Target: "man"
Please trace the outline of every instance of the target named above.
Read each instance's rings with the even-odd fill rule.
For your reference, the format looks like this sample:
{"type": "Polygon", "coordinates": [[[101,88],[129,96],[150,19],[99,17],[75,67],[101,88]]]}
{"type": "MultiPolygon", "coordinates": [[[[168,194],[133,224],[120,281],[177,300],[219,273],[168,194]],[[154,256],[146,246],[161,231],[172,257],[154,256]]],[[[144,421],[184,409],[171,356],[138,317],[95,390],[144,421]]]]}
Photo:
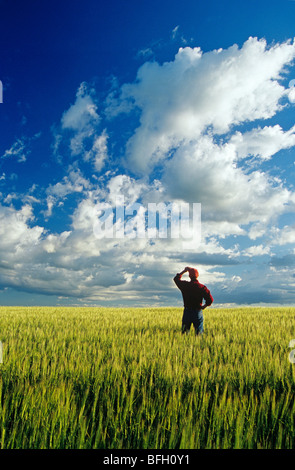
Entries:
{"type": "Polygon", "coordinates": [[[204,285],[200,284],[198,280],[199,274],[197,269],[186,267],[182,272],[177,274],[174,278],[175,283],[182,293],[184,305],[184,309],[182,321],[182,333],[189,332],[192,322],[197,335],[202,334],[204,330],[203,325],[203,310],[212,304],[213,298],[208,288],[204,285]],[[182,275],[186,272],[189,272],[190,281],[185,281],[181,280],[182,275]],[[205,300],[205,304],[203,304],[203,299],[205,300]]]}

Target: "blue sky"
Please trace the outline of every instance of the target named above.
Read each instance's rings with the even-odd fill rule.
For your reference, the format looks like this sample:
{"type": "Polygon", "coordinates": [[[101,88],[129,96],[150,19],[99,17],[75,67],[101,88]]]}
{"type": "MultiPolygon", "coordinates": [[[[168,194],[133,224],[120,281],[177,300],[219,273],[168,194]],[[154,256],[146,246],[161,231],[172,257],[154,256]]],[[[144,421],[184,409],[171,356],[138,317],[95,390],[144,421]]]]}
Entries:
{"type": "Polygon", "coordinates": [[[181,297],[171,278],[187,265],[199,268],[200,280],[211,289],[216,305],[295,305],[295,234],[294,215],[295,95],[294,38],[295,0],[273,1],[141,1],[16,1],[0,1],[0,79],[3,85],[3,101],[0,105],[0,305],[181,305],[181,297]],[[99,216],[98,207],[101,203],[113,204],[117,197],[123,197],[126,203],[174,202],[202,203],[202,240],[187,249],[176,239],[98,239],[93,228],[99,216]]]}

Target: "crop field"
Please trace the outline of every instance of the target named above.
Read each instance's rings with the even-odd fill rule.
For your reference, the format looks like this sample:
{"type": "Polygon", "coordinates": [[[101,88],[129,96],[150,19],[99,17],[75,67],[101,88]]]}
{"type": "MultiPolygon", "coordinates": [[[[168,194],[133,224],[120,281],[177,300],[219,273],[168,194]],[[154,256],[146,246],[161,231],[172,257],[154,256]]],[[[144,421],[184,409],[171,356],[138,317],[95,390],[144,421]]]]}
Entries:
{"type": "Polygon", "coordinates": [[[205,310],[204,335],[197,338],[192,330],[188,335],[181,335],[182,308],[128,308],[0,307],[0,340],[4,349],[0,368],[0,449],[152,449],[295,448],[295,365],[289,359],[289,342],[295,338],[295,308],[255,308],[223,309],[213,308],[205,310]]]}

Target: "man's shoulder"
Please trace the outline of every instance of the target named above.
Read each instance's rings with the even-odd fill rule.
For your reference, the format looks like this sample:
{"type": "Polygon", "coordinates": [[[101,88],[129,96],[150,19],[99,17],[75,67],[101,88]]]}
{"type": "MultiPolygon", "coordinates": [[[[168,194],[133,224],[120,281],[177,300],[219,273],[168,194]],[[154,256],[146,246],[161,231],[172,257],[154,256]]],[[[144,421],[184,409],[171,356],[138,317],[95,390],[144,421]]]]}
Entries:
{"type": "Polygon", "coordinates": [[[208,291],[208,289],[206,285],[202,284],[198,281],[197,282],[198,288],[202,289],[203,290],[208,291]]]}
{"type": "Polygon", "coordinates": [[[180,287],[182,288],[186,288],[186,286],[190,284],[188,281],[184,280],[183,281],[179,275],[176,275],[173,279],[176,284],[180,289],[180,287]]]}

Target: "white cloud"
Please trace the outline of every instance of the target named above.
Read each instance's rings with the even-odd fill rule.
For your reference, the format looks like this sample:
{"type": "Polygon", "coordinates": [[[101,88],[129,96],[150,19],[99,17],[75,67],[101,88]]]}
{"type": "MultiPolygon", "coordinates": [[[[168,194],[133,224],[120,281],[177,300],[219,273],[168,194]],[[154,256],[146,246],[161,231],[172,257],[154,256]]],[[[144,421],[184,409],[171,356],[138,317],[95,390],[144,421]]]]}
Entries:
{"type": "Polygon", "coordinates": [[[84,160],[87,161],[91,160],[93,163],[96,172],[100,172],[103,167],[108,156],[108,148],[107,146],[108,136],[105,129],[102,134],[94,138],[93,144],[91,149],[87,152],[86,152],[84,156],[84,160]]]}
{"type": "Polygon", "coordinates": [[[42,244],[43,249],[48,253],[54,253],[61,249],[64,249],[65,242],[68,237],[69,237],[71,233],[70,231],[65,231],[67,232],[62,232],[60,235],[50,234],[45,239],[42,244]]]}
{"type": "Polygon", "coordinates": [[[68,175],[63,178],[61,182],[59,182],[54,185],[50,185],[47,189],[47,193],[49,196],[53,196],[59,199],[63,198],[69,194],[76,192],[81,193],[85,190],[90,188],[90,183],[82,174],[78,167],[77,169],[70,166],[68,175]]]}
{"type": "Polygon", "coordinates": [[[287,93],[288,98],[291,103],[295,103],[295,79],[292,79],[289,83],[289,91],[287,93]]]}
{"type": "Polygon", "coordinates": [[[30,152],[30,150],[26,148],[26,144],[25,143],[22,139],[18,139],[11,147],[10,149],[6,150],[2,157],[3,158],[5,158],[16,157],[18,162],[25,162],[27,158],[27,156],[30,152]]]}
{"type": "MultiPolygon", "coordinates": [[[[9,261],[10,260],[21,262],[23,256],[28,254],[35,245],[39,242],[44,230],[43,228],[38,226],[31,227],[28,225],[34,221],[33,209],[29,204],[25,204],[20,210],[16,210],[12,207],[8,207],[0,205],[0,247],[1,259],[9,261]]],[[[10,266],[12,267],[14,263],[10,266]]]]}
{"type": "Polygon", "coordinates": [[[108,136],[105,128],[101,133],[99,127],[101,122],[101,118],[98,113],[97,105],[95,101],[95,94],[94,90],[90,89],[84,81],[77,90],[75,103],[71,105],[69,109],[64,112],[61,119],[60,129],[53,129],[54,137],[54,142],[52,146],[54,154],[58,157],[61,162],[62,158],[60,149],[66,142],[72,157],[80,157],[83,161],[92,163],[95,172],[101,171],[108,157],[108,151],[107,146],[108,136]]]}
{"type": "Polygon", "coordinates": [[[295,87],[292,87],[289,92],[288,95],[289,100],[291,103],[295,103],[295,87]]]}
{"type": "Polygon", "coordinates": [[[253,240],[257,240],[256,239],[264,236],[266,231],[266,224],[258,221],[251,226],[248,232],[249,239],[253,240]]]}
{"type": "Polygon", "coordinates": [[[263,128],[254,129],[248,132],[240,133],[242,132],[236,132],[231,138],[229,142],[235,146],[238,158],[241,159],[248,157],[246,156],[258,157],[264,160],[268,160],[279,151],[283,149],[287,149],[295,145],[295,125],[289,130],[285,132],[283,130],[278,124],[274,126],[266,126],[263,128]]]}
{"type": "Polygon", "coordinates": [[[172,37],[174,40],[177,34],[179,29],[179,25],[177,25],[172,31],[172,37]]]}
{"type": "Polygon", "coordinates": [[[64,203],[64,199],[69,195],[75,193],[80,193],[82,196],[86,190],[91,189],[92,186],[90,182],[84,177],[79,169],[72,166],[70,166],[68,170],[68,174],[63,177],[62,181],[57,183],[54,185],[49,185],[46,191],[47,197],[46,196],[47,209],[42,211],[43,214],[46,220],[52,216],[53,210],[56,206],[60,207],[64,203]]]}
{"type": "Polygon", "coordinates": [[[51,217],[53,209],[55,205],[56,200],[54,199],[56,198],[51,195],[48,195],[46,199],[47,205],[47,209],[43,211],[43,212],[44,215],[47,221],[48,217],[51,217]]]}
{"type": "MultiPolygon", "coordinates": [[[[151,303],[151,299],[174,304],[180,293],[173,286],[172,276],[187,264],[199,267],[202,282],[212,284],[222,301],[237,300],[239,294],[250,300],[249,286],[257,290],[254,296],[258,300],[266,282],[261,273],[241,268],[241,258],[246,257],[249,266],[255,256],[272,255],[270,247],[294,243],[294,229],[288,226],[281,230],[274,228],[268,234],[271,244],[266,246],[264,236],[269,224],[286,211],[294,211],[295,195],[278,177],[272,177],[264,171],[262,165],[280,150],[295,146],[295,126],[286,131],[278,125],[250,128],[254,121],[275,116],[291,93],[280,84],[280,77],[295,55],[295,45],[289,42],[268,47],[264,41],[251,38],[240,48],[236,46],[203,54],[199,48],[180,49],[173,61],[162,64],[146,63],[139,69],[136,83],[123,85],[120,96],[113,90],[107,101],[106,117],[110,118],[136,109],[140,124],[128,141],[126,149],[126,175],[118,158],[117,174],[108,166],[108,145],[112,135],[102,124],[93,91],[84,83],[78,89],[75,101],[62,116],[53,149],[56,155],[65,146],[73,157],[79,157],[67,169],[64,177],[44,191],[47,202],[46,217],[52,215],[54,208],[70,194],[76,193],[81,196],[73,213],[70,230],[52,234],[37,225],[33,214],[32,197],[21,210],[0,206],[0,284],[26,290],[79,298],[100,302],[110,300],[114,303],[126,300],[151,303]],[[100,214],[99,201],[114,204],[122,198],[125,204],[180,201],[202,202],[202,243],[184,251],[179,239],[98,239],[93,229],[100,214]],[[97,173],[107,170],[95,178],[96,186],[81,171],[83,160],[83,170],[89,163],[97,173]],[[243,237],[254,240],[261,238],[257,244],[243,250],[235,240],[243,237]],[[237,131],[234,126],[247,123],[247,132],[237,131]],[[248,157],[255,158],[255,170],[248,165],[248,157]],[[159,169],[154,180],[152,170],[159,169]],[[232,235],[237,238],[224,240],[232,235]]],[[[13,192],[5,198],[6,204],[12,204],[14,196],[13,192]]],[[[275,281],[269,284],[275,289],[275,281]]],[[[271,292],[268,299],[275,298],[271,292]]]]}
{"type": "Polygon", "coordinates": [[[27,158],[27,157],[31,152],[31,142],[39,138],[41,134],[42,133],[36,133],[33,137],[29,137],[23,136],[22,138],[18,138],[13,144],[10,148],[5,151],[1,158],[3,159],[10,158],[15,158],[18,162],[22,163],[26,162],[27,158]]]}
{"type": "Polygon", "coordinates": [[[126,144],[127,162],[129,169],[142,175],[149,175],[157,164],[161,171],[162,198],[177,199],[194,202],[201,202],[204,233],[208,236],[215,234],[221,237],[246,234],[246,225],[251,237],[255,237],[253,224],[265,230],[269,221],[288,210],[294,210],[294,194],[286,188],[278,177],[272,177],[257,167],[262,162],[268,160],[280,150],[295,146],[295,126],[285,132],[280,125],[257,127],[246,132],[235,131],[236,125],[268,119],[282,109],[289,92],[281,83],[287,66],[291,64],[295,56],[295,43],[289,42],[267,46],[266,41],[250,37],[241,48],[235,45],[225,50],[220,49],[202,54],[200,48],[180,48],[173,61],[162,64],[147,62],[139,69],[136,82],[121,86],[121,96],[112,102],[109,96],[108,111],[114,115],[120,111],[127,112],[131,107],[140,109],[140,124],[126,144]],[[249,161],[242,162],[249,156],[258,160],[255,171],[249,171],[249,161]]]}
{"type": "Polygon", "coordinates": [[[111,204],[115,205],[117,199],[123,198],[126,204],[132,204],[138,201],[143,195],[146,191],[147,187],[146,183],[142,180],[137,180],[129,176],[124,174],[120,174],[113,177],[109,180],[107,184],[108,192],[107,198],[111,204]]]}
{"type": "MultiPolygon", "coordinates": [[[[136,83],[122,85],[120,101],[114,101],[114,110],[129,109],[131,104],[141,110],[140,125],[127,143],[127,152],[130,166],[133,170],[145,173],[150,171],[157,162],[165,158],[172,149],[179,146],[185,140],[196,140],[210,127],[215,134],[224,134],[229,132],[233,126],[244,122],[270,118],[282,108],[281,100],[287,95],[287,91],[279,82],[285,68],[295,57],[295,44],[288,42],[268,47],[265,41],[251,38],[240,48],[235,45],[226,50],[217,50],[203,54],[200,48],[180,48],[173,62],[167,62],[161,65],[155,62],[147,62],[138,70],[136,83]]],[[[109,111],[113,108],[109,105],[109,111]]]]}
{"type": "Polygon", "coordinates": [[[254,245],[244,250],[243,253],[244,254],[249,257],[267,255],[265,254],[270,254],[270,248],[269,246],[259,245],[254,245]]]}
{"type": "Polygon", "coordinates": [[[274,226],[271,232],[271,243],[276,245],[283,246],[289,244],[295,244],[295,226],[293,225],[290,226],[286,225],[285,226],[281,228],[275,227],[274,226]]]}
{"type": "Polygon", "coordinates": [[[137,56],[138,58],[142,57],[146,59],[151,57],[152,55],[153,57],[153,52],[151,48],[147,47],[149,48],[145,48],[138,51],[137,56]]]}
{"type": "Polygon", "coordinates": [[[201,137],[197,142],[192,142],[177,149],[172,158],[166,162],[162,181],[170,198],[180,198],[194,202],[202,202],[202,222],[207,235],[215,233],[220,236],[245,233],[243,227],[251,223],[268,223],[273,217],[283,213],[289,208],[288,204],[294,204],[294,195],[275,180],[275,183],[265,172],[255,171],[244,173],[243,168],[236,166],[236,153],[233,145],[216,145],[211,137],[201,137]]]}
{"type": "Polygon", "coordinates": [[[70,129],[78,131],[85,131],[85,129],[92,128],[93,123],[97,123],[100,119],[99,115],[97,113],[97,107],[94,102],[86,83],[83,82],[80,86],[76,94],[76,100],[74,104],[66,111],[64,113],[61,120],[62,128],[65,129],[70,129]]]}

